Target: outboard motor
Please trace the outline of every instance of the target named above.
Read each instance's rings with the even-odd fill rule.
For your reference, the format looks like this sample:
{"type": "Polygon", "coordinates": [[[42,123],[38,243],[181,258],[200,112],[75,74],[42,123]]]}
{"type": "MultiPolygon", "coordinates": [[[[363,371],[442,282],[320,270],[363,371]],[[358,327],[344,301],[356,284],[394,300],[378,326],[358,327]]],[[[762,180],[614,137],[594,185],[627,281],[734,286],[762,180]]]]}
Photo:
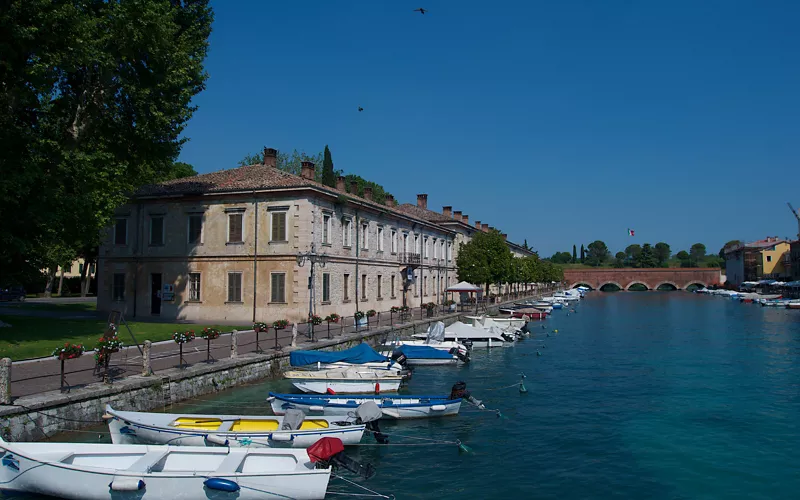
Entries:
{"type": "Polygon", "coordinates": [[[524,334],[529,334],[531,333],[528,327],[528,322],[526,322],[519,330],[524,334]]]}
{"type": "Polygon", "coordinates": [[[378,444],[389,444],[389,436],[380,432],[378,421],[382,416],[382,412],[375,402],[371,401],[368,401],[358,406],[356,410],[356,424],[366,424],[366,429],[372,432],[378,444]]]}
{"type": "Polygon", "coordinates": [[[473,345],[473,341],[469,339],[466,339],[462,341],[462,343],[470,352],[472,349],[473,345]]]}
{"type": "Polygon", "coordinates": [[[392,354],[391,357],[392,360],[403,367],[405,369],[407,369],[407,357],[403,352],[395,350],[392,354]]]}
{"type": "Polygon", "coordinates": [[[451,400],[460,398],[481,409],[485,409],[485,407],[480,400],[478,400],[472,397],[469,391],[466,390],[466,383],[462,381],[457,381],[453,386],[449,398],[451,400]]]}
{"type": "Polygon", "coordinates": [[[468,351],[463,350],[458,347],[452,347],[448,352],[456,356],[460,360],[465,363],[470,363],[470,356],[468,351]]]}
{"type": "Polygon", "coordinates": [[[331,437],[323,437],[306,450],[312,463],[315,463],[316,468],[324,469],[330,467],[336,468],[341,467],[353,473],[361,476],[365,479],[369,479],[375,475],[375,468],[370,464],[363,464],[349,457],[344,454],[344,445],[340,439],[331,437]]]}

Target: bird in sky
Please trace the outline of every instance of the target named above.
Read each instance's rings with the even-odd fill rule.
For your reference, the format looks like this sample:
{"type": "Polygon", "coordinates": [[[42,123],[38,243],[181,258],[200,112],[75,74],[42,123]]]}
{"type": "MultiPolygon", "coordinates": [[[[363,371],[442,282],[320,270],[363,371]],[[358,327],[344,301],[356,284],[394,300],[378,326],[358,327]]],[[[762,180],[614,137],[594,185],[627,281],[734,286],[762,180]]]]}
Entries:
{"type": "Polygon", "coordinates": [[[365,109],[364,108],[359,106],[358,109],[359,112],[361,112],[365,109]]]}
{"type": "Polygon", "coordinates": [[[423,8],[419,8],[414,10],[416,12],[418,12],[423,15],[427,12],[427,10],[423,8]]]}

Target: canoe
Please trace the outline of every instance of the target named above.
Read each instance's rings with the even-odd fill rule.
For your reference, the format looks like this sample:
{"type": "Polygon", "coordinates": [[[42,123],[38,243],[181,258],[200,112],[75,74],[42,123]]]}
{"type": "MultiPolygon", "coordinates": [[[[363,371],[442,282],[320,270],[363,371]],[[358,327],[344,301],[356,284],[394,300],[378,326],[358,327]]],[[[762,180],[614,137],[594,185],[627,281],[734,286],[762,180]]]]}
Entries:
{"type": "Polygon", "coordinates": [[[330,468],[315,468],[305,449],[292,449],[204,447],[37,442],[8,443],[0,439],[0,490],[4,493],[27,493],[77,500],[139,499],[144,500],[194,500],[200,498],[234,498],[244,500],[289,498],[300,499],[324,499],[331,473],[330,468]]]}
{"type": "Polygon", "coordinates": [[[270,392],[268,400],[275,415],[282,415],[289,409],[295,408],[310,413],[321,413],[327,416],[344,416],[352,414],[359,405],[368,401],[374,401],[381,410],[384,418],[389,419],[403,419],[426,418],[457,415],[461,405],[461,399],[450,399],[444,396],[362,396],[340,395],[323,395],[317,396],[290,394],[279,394],[270,392]]]}
{"type": "Polygon", "coordinates": [[[363,435],[365,426],[326,417],[305,417],[300,413],[286,419],[276,416],[234,416],[177,414],[118,411],[107,405],[105,417],[108,423],[113,444],[165,444],[189,446],[207,446],[307,448],[323,437],[339,438],[345,446],[359,443],[363,435]]]}
{"type": "Polygon", "coordinates": [[[395,392],[399,389],[404,377],[389,371],[382,371],[353,368],[344,369],[313,371],[301,371],[297,370],[284,372],[284,377],[290,381],[296,388],[305,393],[325,394],[330,390],[336,393],[360,393],[364,394],[386,392],[395,392]]]}

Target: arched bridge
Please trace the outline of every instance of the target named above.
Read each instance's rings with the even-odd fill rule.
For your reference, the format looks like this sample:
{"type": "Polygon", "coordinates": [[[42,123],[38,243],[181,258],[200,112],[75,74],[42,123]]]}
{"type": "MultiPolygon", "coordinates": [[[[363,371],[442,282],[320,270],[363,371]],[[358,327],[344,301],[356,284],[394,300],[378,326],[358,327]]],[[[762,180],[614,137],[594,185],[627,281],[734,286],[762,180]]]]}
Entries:
{"type": "Polygon", "coordinates": [[[564,269],[564,279],[568,288],[574,288],[581,285],[587,286],[595,290],[602,290],[606,287],[613,285],[623,290],[638,289],[644,287],[649,290],[666,289],[687,289],[693,285],[706,287],[721,284],[721,274],[719,269],[713,268],[621,268],[617,269],[605,268],[590,269],[584,268],[582,269],[564,269]]]}

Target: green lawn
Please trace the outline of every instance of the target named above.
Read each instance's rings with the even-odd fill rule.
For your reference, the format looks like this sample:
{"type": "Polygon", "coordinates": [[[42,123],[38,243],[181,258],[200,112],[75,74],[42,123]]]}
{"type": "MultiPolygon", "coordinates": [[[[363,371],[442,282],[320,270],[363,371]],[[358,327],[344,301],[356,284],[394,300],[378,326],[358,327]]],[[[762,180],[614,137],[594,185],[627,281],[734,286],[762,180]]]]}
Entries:
{"type": "MultiPolygon", "coordinates": [[[[17,360],[49,356],[55,348],[67,342],[84,344],[88,349],[92,349],[103,332],[106,326],[105,320],[92,320],[80,319],[60,320],[60,319],[2,315],[0,309],[0,320],[13,326],[9,328],[0,328],[0,358],[9,357],[13,360],[17,360]]],[[[243,330],[250,329],[252,325],[243,326],[217,325],[196,325],[161,323],[145,323],[129,322],[128,324],[139,342],[168,340],[176,330],[184,331],[191,329],[199,335],[200,331],[207,326],[226,332],[236,329],[243,330]]],[[[121,340],[128,345],[133,343],[124,325],[120,329],[119,335],[121,340]]]]}
{"type": "MultiPolygon", "coordinates": [[[[4,306],[18,309],[31,310],[58,311],[63,311],[78,312],[82,311],[91,312],[96,311],[96,302],[61,303],[33,303],[29,302],[15,303],[10,303],[4,306]]],[[[0,308],[0,314],[2,314],[2,308],[0,308]]]]}

